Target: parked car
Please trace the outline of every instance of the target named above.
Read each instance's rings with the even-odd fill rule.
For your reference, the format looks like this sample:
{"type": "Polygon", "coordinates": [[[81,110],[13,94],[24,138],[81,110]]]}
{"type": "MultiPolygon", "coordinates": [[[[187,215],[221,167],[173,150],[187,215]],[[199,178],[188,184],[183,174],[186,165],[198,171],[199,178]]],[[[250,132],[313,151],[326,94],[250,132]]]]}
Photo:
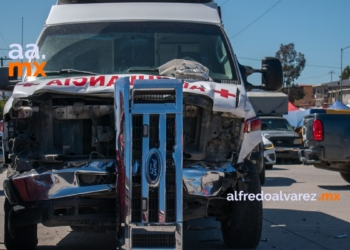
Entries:
{"type": "Polygon", "coordinates": [[[269,134],[265,133],[262,133],[263,144],[264,148],[264,168],[267,169],[272,169],[274,164],[276,164],[276,154],[274,144],[267,138],[269,138],[269,134]]]}
{"type": "Polygon", "coordinates": [[[294,131],[292,127],[286,119],[282,117],[276,116],[260,116],[261,122],[261,131],[269,135],[269,140],[274,144],[276,155],[276,161],[290,161],[294,162],[299,161],[298,151],[302,144],[300,136],[294,131]]]}

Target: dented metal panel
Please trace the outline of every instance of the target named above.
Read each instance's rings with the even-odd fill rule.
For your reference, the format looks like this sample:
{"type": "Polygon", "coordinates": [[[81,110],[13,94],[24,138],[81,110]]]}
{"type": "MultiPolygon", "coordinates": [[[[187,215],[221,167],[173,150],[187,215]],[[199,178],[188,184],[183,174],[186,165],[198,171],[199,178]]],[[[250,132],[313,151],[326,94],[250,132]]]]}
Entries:
{"type": "MultiPolygon", "coordinates": [[[[108,161],[104,160],[98,161],[95,160],[87,163],[81,162],[75,163],[82,166],[74,167],[73,163],[69,164],[63,169],[51,169],[44,167],[36,168],[18,175],[11,178],[11,181],[16,189],[22,201],[27,202],[41,201],[88,194],[102,192],[111,192],[115,187],[115,165],[114,161],[108,161]]],[[[6,196],[10,196],[12,194],[6,194],[6,196]]]]}

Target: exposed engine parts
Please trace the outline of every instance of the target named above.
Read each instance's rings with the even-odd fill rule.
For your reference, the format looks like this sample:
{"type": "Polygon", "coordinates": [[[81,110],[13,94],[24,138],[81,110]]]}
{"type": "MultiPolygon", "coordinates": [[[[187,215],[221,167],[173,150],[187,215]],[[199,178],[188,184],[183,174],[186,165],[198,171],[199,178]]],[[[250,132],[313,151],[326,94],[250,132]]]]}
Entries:
{"type": "Polygon", "coordinates": [[[212,101],[204,97],[187,95],[184,99],[184,154],[185,152],[184,159],[189,160],[214,162],[218,163],[228,161],[233,162],[237,151],[240,147],[242,138],[240,136],[243,122],[242,119],[236,118],[223,112],[212,112],[212,101]]]}
{"type": "Polygon", "coordinates": [[[68,160],[106,158],[115,159],[115,138],[113,104],[113,99],[105,98],[92,98],[94,97],[74,98],[69,96],[57,95],[52,96],[47,94],[40,97],[36,96],[34,100],[18,101],[5,118],[5,128],[8,132],[8,136],[5,140],[4,146],[9,155],[5,156],[5,162],[9,157],[13,164],[13,168],[20,172],[25,171],[45,165],[50,164],[59,164],[68,160]],[[97,154],[91,155],[91,152],[96,152],[97,154]]]}

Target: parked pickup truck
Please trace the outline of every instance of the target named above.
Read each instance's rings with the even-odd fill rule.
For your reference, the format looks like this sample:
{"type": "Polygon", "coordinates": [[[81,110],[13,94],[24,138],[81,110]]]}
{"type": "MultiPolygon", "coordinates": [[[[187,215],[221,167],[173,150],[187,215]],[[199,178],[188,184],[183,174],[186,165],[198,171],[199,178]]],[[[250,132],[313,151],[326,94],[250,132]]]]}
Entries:
{"type": "Polygon", "coordinates": [[[313,113],[305,117],[304,118],[302,133],[304,143],[304,147],[299,150],[299,154],[300,160],[306,164],[312,164],[317,168],[339,172],[343,179],[349,183],[350,183],[350,111],[322,110],[312,110],[313,113]]]}

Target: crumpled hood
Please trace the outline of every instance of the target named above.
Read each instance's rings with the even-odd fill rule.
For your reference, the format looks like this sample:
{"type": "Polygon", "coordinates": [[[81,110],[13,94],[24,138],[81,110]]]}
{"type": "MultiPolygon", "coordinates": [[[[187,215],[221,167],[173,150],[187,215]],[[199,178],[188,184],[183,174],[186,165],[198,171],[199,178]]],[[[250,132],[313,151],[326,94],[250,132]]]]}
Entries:
{"type": "MultiPolygon", "coordinates": [[[[150,75],[88,75],[88,76],[49,78],[18,83],[15,87],[12,96],[14,99],[23,98],[33,95],[47,92],[56,93],[78,94],[85,95],[108,95],[113,96],[114,92],[114,84],[120,77],[129,77],[131,87],[133,86],[135,80],[144,80],[148,79],[152,80],[163,79],[169,79],[169,77],[156,76],[150,75]]],[[[248,119],[255,116],[255,114],[246,95],[244,88],[240,85],[219,83],[204,81],[184,81],[184,92],[198,94],[207,96],[212,99],[214,103],[213,107],[213,111],[230,112],[239,117],[248,119]]]]}
{"type": "MultiPolygon", "coordinates": [[[[152,80],[163,79],[169,79],[169,77],[156,76],[150,75],[89,75],[87,76],[63,77],[29,81],[19,83],[15,86],[12,97],[8,101],[5,106],[4,113],[9,112],[10,108],[16,103],[19,98],[25,98],[35,94],[46,93],[52,93],[86,95],[114,96],[114,85],[117,80],[122,77],[130,77],[131,89],[135,80],[143,80],[148,79],[152,80]]],[[[236,117],[246,120],[257,117],[247,96],[244,86],[234,84],[218,83],[206,81],[185,81],[183,87],[183,92],[207,96],[213,100],[213,111],[223,112],[227,112],[232,114],[236,117]]],[[[262,140],[260,131],[253,131],[243,135],[243,143],[238,158],[238,162],[242,162],[244,159],[252,150],[262,140]]]]}

